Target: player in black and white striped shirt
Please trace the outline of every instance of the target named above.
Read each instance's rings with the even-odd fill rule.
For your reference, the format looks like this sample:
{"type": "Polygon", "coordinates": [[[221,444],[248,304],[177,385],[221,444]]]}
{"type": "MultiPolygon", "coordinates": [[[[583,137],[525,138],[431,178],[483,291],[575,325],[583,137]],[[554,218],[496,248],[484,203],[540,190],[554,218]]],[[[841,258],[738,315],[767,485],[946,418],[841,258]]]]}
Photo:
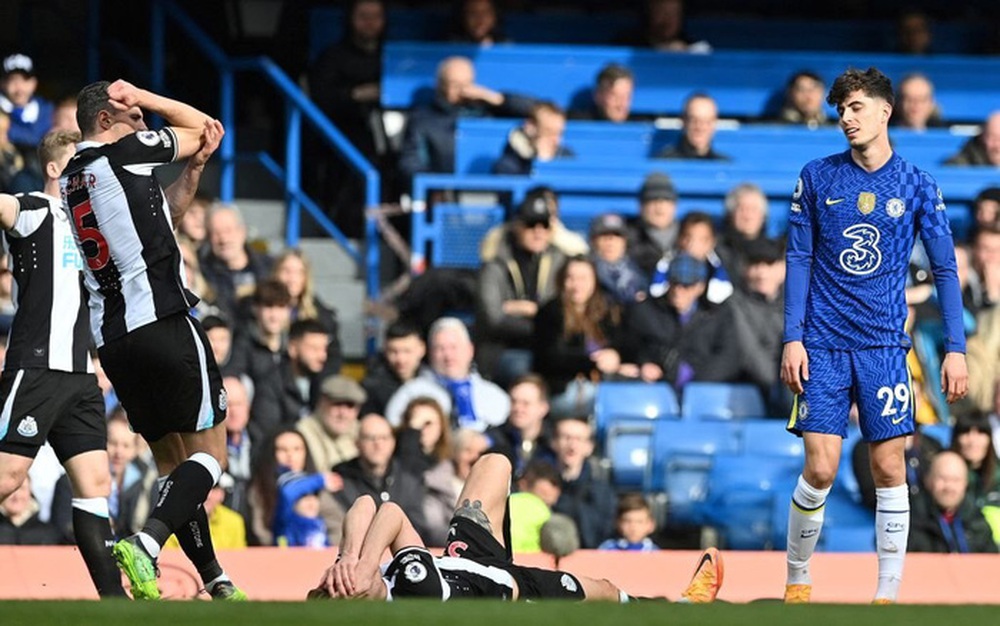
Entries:
{"type": "Polygon", "coordinates": [[[89,355],[91,340],[80,280],[81,259],[59,197],[58,177],[81,137],[76,132],[54,131],[44,136],[39,146],[40,163],[45,173],[45,191],[15,196],[0,194],[0,225],[4,250],[10,256],[15,314],[0,382],[0,502],[21,485],[39,449],[48,440],[70,476],[73,488],[72,515],[75,539],[100,597],[125,595],[110,549],[113,540],[108,507],[110,479],[103,400],[89,355]]]}
{"type": "MultiPolygon", "coordinates": [[[[363,496],[357,499],[345,518],[339,556],[336,563],[325,571],[318,587],[309,592],[309,597],[392,599],[418,597],[442,600],[480,598],[507,600],[569,599],[575,600],[625,602],[635,600],[606,579],[599,580],[562,571],[514,565],[510,544],[510,523],[507,505],[511,474],[511,462],[501,454],[486,454],[475,463],[458,499],[443,557],[432,556],[400,507],[391,501],[377,506],[372,496],[363,496]],[[387,548],[394,556],[387,565],[380,567],[379,561],[387,548]]],[[[715,600],[723,581],[723,567],[718,550],[711,548],[703,553],[690,584],[682,594],[682,602],[707,603],[715,600]]]]}
{"type": "Polygon", "coordinates": [[[227,397],[204,330],[188,311],[198,300],[184,285],[181,254],[175,240],[169,202],[153,172],[157,166],[194,155],[210,142],[219,143],[224,132],[220,123],[190,106],[119,81],[88,84],[78,95],[77,120],[84,138],[60,178],[62,197],[84,260],[85,285],[89,296],[91,325],[101,362],[129,416],[130,425],[149,442],[164,482],[156,505],[141,532],[115,543],[114,556],[129,579],[134,598],[159,598],[155,561],[163,544],[175,531],[213,597],[238,601],[247,598],[227,577],[216,560],[202,503],[220,476],[227,457],[224,425],[227,397]],[[143,108],[159,115],[170,125],[158,132],[146,129],[143,108]],[[194,535],[185,547],[184,534],[194,535]]]}

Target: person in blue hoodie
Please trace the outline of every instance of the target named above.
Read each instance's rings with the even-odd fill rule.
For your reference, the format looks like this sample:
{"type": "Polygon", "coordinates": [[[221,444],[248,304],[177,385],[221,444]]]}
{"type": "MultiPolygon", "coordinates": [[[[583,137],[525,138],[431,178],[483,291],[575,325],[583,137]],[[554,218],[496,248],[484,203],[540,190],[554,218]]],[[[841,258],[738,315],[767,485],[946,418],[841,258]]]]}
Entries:
{"type": "Polygon", "coordinates": [[[277,434],[274,441],[274,452],[277,465],[277,496],[274,510],[272,531],[275,545],[294,547],[322,548],[329,546],[326,525],[320,513],[319,493],[325,489],[333,491],[340,488],[341,482],[337,475],[329,471],[321,472],[308,471],[306,442],[300,433],[290,429],[277,434]]]}

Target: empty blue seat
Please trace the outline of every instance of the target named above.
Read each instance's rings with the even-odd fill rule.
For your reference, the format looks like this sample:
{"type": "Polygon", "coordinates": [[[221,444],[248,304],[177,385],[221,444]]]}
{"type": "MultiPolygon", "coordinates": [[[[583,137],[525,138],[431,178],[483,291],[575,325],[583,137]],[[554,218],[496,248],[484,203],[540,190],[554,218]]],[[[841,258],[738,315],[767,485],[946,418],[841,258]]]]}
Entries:
{"type": "Polygon", "coordinates": [[[729,420],[733,419],[765,417],[767,413],[762,396],[757,387],[747,384],[693,382],[687,384],[684,389],[681,413],[684,418],[729,420]]]}
{"type": "Polygon", "coordinates": [[[802,439],[793,435],[786,430],[786,421],[779,419],[747,419],[742,422],[743,428],[744,449],[747,454],[756,455],[763,455],[801,459],[804,455],[804,445],[802,439]]]}
{"type": "Polygon", "coordinates": [[[946,449],[950,447],[952,438],[952,427],[947,424],[939,423],[937,424],[927,425],[920,427],[920,432],[922,436],[930,437],[940,444],[942,448],[946,449]]]}
{"type": "Polygon", "coordinates": [[[661,420],[655,424],[653,442],[653,458],[645,491],[665,491],[668,498],[668,515],[672,523],[704,524],[704,510],[708,489],[708,476],[712,466],[713,457],[718,454],[740,454],[742,446],[741,424],[721,422],[666,421],[661,420]]]}
{"type": "Polygon", "coordinates": [[[828,552],[869,552],[875,550],[875,537],[874,512],[850,499],[847,495],[835,489],[828,497],[824,514],[824,526],[817,549],[828,552]]]}
{"type": "Polygon", "coordinates": [[[605,457],[611,462],[612,481],[619,490],[641,490],[646,482],[652,458],[653,421],[645,418],[612,418],[607,430],[604,445],[605,457]]]}
{"type": "Polygon", "coordinates": [[[643,418],[651,420],[661,418],[676,418],[680,413],[676,394],[670,386],[664,383],[622,382],[603,382],[598,385],[595,401],[595,425],[599,439],[602,438],[613,418],[643,418]]]}

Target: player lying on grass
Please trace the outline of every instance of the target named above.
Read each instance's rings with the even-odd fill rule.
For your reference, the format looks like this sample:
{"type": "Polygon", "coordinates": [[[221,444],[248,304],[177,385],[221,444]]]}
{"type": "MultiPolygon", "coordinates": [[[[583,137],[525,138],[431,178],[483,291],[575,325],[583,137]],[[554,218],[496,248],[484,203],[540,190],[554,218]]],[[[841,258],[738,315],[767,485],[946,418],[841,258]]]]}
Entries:
{"type": "MultiPolygon", "coordinates": [[[[491,598],[505,600],[532,600],[546,598],[627,602],[633,599],[607,580],[597,580],[560,571],[514,565],[510,546],[510,523],[507,503],[512,467],[505,456],[489,453],[476,462],[461,494],[448,533],[448,541],[442,557],[432,556],[399,506],[389,501],[377,507],[373,498],[365,495],[354,502],[346,517],[340,554],[335,564],[325,571],[317,588],[309,592],[309,597],[391,599],[407,597],[425,597],[446,600],[457,598],[491,598]],[[388,564],[379,566],[386,549],[394,555],[388,564]]],[[[703,554],[691,582],[682,595],[682,602],[706,603],[714,600],[722,584],[723,568],[719,552],[712,547],[703,554]]]]}

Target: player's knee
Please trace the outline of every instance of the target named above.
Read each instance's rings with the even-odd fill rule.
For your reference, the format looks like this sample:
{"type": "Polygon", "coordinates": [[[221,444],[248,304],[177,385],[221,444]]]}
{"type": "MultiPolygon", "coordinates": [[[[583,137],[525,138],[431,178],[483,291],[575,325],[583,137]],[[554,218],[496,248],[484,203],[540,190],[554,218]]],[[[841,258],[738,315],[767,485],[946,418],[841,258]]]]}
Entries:
{"type": "Polygon", "coordinates": [[[0,503],[12,493],[17,490],[25,479],[27,475],[27,471],[22,471],[18,468],[0,468],[0,503]]]}
{"type": "Polygon", "coordinates": [[[480,457],[476,464],[495,477],[498,473],[502,473],[509,477],[512,471],[512,466],[510,461],[505,455],[496,453],[489,453],[480,457]]]}
{"type": "Polygon", "coordinates": [[[808,464],[803,472],[803,476],[808,484],[817,489],[825,489],[831,486],[836,478],[837,470],[836,466],[828,463],[820,462],[816,462],[808,464]]]}

